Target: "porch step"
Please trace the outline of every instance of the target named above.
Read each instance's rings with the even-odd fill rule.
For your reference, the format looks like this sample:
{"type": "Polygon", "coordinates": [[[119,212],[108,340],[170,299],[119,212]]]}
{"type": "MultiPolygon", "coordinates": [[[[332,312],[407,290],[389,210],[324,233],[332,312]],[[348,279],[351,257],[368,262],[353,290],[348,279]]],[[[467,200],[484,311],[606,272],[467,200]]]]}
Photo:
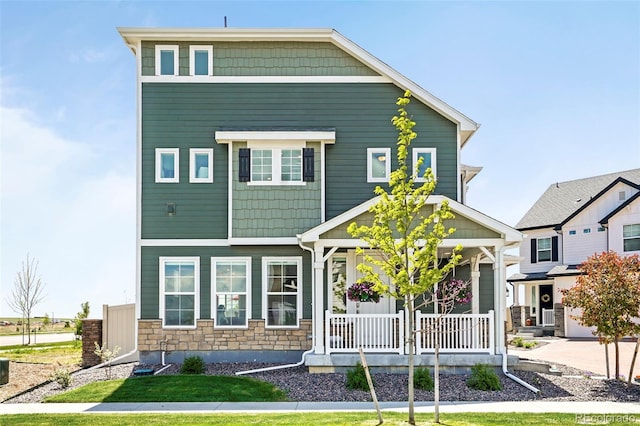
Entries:
{"type": "Polygon", "coordinates": [[[524,340],[532,340],[536,337],[534,332],[522,332],[518,331],[515,335],[516,337],[520,337],[524,340]]]}
{"type": "Polygon", "coordinates": [[[521,359],[518,364],[513,366],[513,370],[536,372],[555,375],[561,376],[562,372],[553,367],[547,363],[543,362],[527,360],[521,359]]]}
{"type": "Polygon", "coordinates": [[[544,333],[543,329],[541,327],[535,326],[525,326],[523,327],[518,327],[516,335],[521,337],[524,339],[526,335],[531,335],[531,337],[542,337],[544,333]]]}

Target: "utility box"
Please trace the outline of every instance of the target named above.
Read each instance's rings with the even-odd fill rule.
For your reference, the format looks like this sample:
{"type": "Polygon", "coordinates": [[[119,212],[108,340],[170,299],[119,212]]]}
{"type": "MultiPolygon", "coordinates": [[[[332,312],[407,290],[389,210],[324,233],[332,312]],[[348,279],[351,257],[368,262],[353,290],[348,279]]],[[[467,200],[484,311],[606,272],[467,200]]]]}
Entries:
{"type": "Polygon", "coordinates": [[[0,385],[3,385],[8,384],[9,380],[9,361],[8,359],[0,358],[0,385]]]}

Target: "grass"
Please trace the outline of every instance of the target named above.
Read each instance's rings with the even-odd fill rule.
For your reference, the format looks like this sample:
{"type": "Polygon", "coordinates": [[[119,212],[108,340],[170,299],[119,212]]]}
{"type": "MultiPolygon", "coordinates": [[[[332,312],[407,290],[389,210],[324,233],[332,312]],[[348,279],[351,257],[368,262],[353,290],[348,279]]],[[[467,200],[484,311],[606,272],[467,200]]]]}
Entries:
{"type": "Polygon", "coordinates": [[[97,382],[91,383],[73,390],[47,398],[44,402],[62,402],[66,403],[81,402],[262,402],[287,401],[285,393],[271,384],[246,377],[193,375],[168,375],[164,376],[148,376],[97,382]]]}
{"type": "MultiPolygon", "coordinates": [[[[361,425],[374,426],[378,423],[375,411],[366,412],[333,412],[311,413],[300,412],[290,413],[231,413],[209,414],[178,413],[148,414],[45,414],[11,415],[0,416],[0,425],[54,425],[77,426],[89,424],[93,426],[120,426],[124,424],[133,426],[162,425],[289,425],[293,424],[301,426],[312,425],[361,425]]],[[[575,424],[578,419],[575,414],[551,413],[443,413],[440,417],[441,424],[452,426],[491,425],[514,425],[531,426],[575,424]]],[[[407,413],[383,412],[384,425],[407,425],[407,413]]],[[[432,425],[433,413],[415,413],[416,425],[432,425]]],[[[639,423],[623,422],[611,422],[606,424],[630,425],[639,423]]],[[[612,418],[625,419],[624,415],[608,414],[612,418]]],[[[626,419],[632,419],[634,415],[626,415],[626,419]]]]}
{"type": "Polygon", "coordinates": [[[1,347],[0,357],[8,359],[12,361],[36,363],[49,364],[57,364],[65,366],[80,365],[82,348],[80,342],[56,342],[54,343],[45,343],[28,346],[21,345],[1,347]]]}

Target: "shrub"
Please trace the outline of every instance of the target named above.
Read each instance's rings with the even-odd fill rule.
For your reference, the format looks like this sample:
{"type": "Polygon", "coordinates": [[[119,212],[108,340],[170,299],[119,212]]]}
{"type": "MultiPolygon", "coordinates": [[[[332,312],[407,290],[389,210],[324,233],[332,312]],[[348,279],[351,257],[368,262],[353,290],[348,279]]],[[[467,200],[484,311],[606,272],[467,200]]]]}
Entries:
{"type": "Polygon", "coordinates": [[[59,368],[54,371],[54,374],[53,379],[63,388],[68,388],[72,382],[72,378],[70,373],[68,369],[64,368],[59,368]]]}
{"type": "Polygon", "coordinates": [[[355,368],[347,371],[346,378],[346,385],[347,389],[368,391],[369,387],[366,376],[365,369],[359,361],[355,368]]]}
{"type": "Polygon", "coordinates": [[[430,391],[434,391],[434,381],[430,372],[428,368],[417,368],[414,373],[414,386],[419,389],[430,391]]]}
{"type": "Polygon", "coordinates": [[[499,377],[491,366],[484,364],[476,364],[471,369],[471,375],[467,382],[467,386],[473,389],[485,391],[494,390],[494,391],[501,390],[502,388],[499,377]]]}
{"type": "Polygon", "coordinates": [[[202,358],[197,356],[186,357],[183,363],[180,370],[181,374],[203,374],[205,369],[205,364],[202,358]]]}

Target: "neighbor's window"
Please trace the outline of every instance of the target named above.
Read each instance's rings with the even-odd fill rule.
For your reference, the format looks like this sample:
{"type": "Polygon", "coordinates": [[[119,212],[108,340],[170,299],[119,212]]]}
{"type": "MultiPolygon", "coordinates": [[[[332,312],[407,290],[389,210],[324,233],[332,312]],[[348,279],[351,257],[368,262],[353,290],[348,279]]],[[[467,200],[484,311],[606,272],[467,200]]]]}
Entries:
{"type": "Polygon", "coordinates": [[[428,168],[431,168],[434,179],[436,178],[436,148],[414,148],[412,152],[413,154],[413,161],[414,173],[419,161],[422,160],[420,165],[417,171],[417,175],[414,180],[418,182],[423,182],[425,174],[428,168]]]}
{"type": "Polygon", "coordinates": [[[574,236],[572,235],[576,235],[576,230],[570,230],[569,233],[569,235],[574,236]]]}
{"type": "Polygon", "coordinates": [[[248,324],[249,293],[251,278],[250,270],[251,258],[212,258],[212,287],[215,293],[215,305],[212,311],[215,312],[215,325],[222,327],[227,326],[246,327],[248,324]]]}
{"type": "Polygon", "coordinates": [[[179,182],[179,148],[157,148],[155,152],[156,154],[155,164],[156,168],[155,172],[155,182],[160,183],[175,183],[179,182]]]}
{"type": "Polygon", "coordinates": [[[633,224],[629,225],[623,225],[623,251],[640,251],[640,224],[633,224]]]}
{"type": "Polygon", "coordinates": [[[544,261],[551,261],[552,253],[551,238],[539,238],[537,241],[537,252],[538,254],[537,259],[539,262],[544,261]]]}
{"type": "Polygon", "coordinates": [[[213,47],[211,46],[192,45],[190,48],[190,75],[194,76],[199,75],[203,75],[205,76],[212,75],[213,63],[213,47]]]}
{"type": "Polygon", "coordinates": [[[213,162],[213,149],[202,149],[192,148],[190,151],[190,168],[189,181],[192,183],[213,183],[213,172],[212,168],[213,162]]]}
{"type": "Polygon", "coordinates": [[[589,228],[584,228],[583,230],[583,234],[587,234],[591,233],[591,229],[589,228]]]}
{"type": "Polygon", "coordinates": [[[163,326],[170,327],[195,327],[199,303],[198,297],[199,279],[199,257],[160,257],[160,310],[163,321],[163,326]]]}
{"type": "Polygon", "coordinates": [[[156,45],[155,50],[155,63],[156,75],[168,75],[175,76],[179,75],[179,45],[156,45]]]}
{"type": "Polygon", "coordinates": [[[391,160],[390,156],[391,152],[390,148],[367,148],[367,182],[388,182],[391,170],[391,160]]]}
{"type": "Polygon", "coordinates": [[[266,326],[281,327],[294,327],[298,326],[298,320],[301,316],[301,301],[302,267],[301,258],[297,257],[295,258],[263,258],[263,283],[266,295],[264,299],[266,303],[263,307],[267,322],[266,326]]]}

